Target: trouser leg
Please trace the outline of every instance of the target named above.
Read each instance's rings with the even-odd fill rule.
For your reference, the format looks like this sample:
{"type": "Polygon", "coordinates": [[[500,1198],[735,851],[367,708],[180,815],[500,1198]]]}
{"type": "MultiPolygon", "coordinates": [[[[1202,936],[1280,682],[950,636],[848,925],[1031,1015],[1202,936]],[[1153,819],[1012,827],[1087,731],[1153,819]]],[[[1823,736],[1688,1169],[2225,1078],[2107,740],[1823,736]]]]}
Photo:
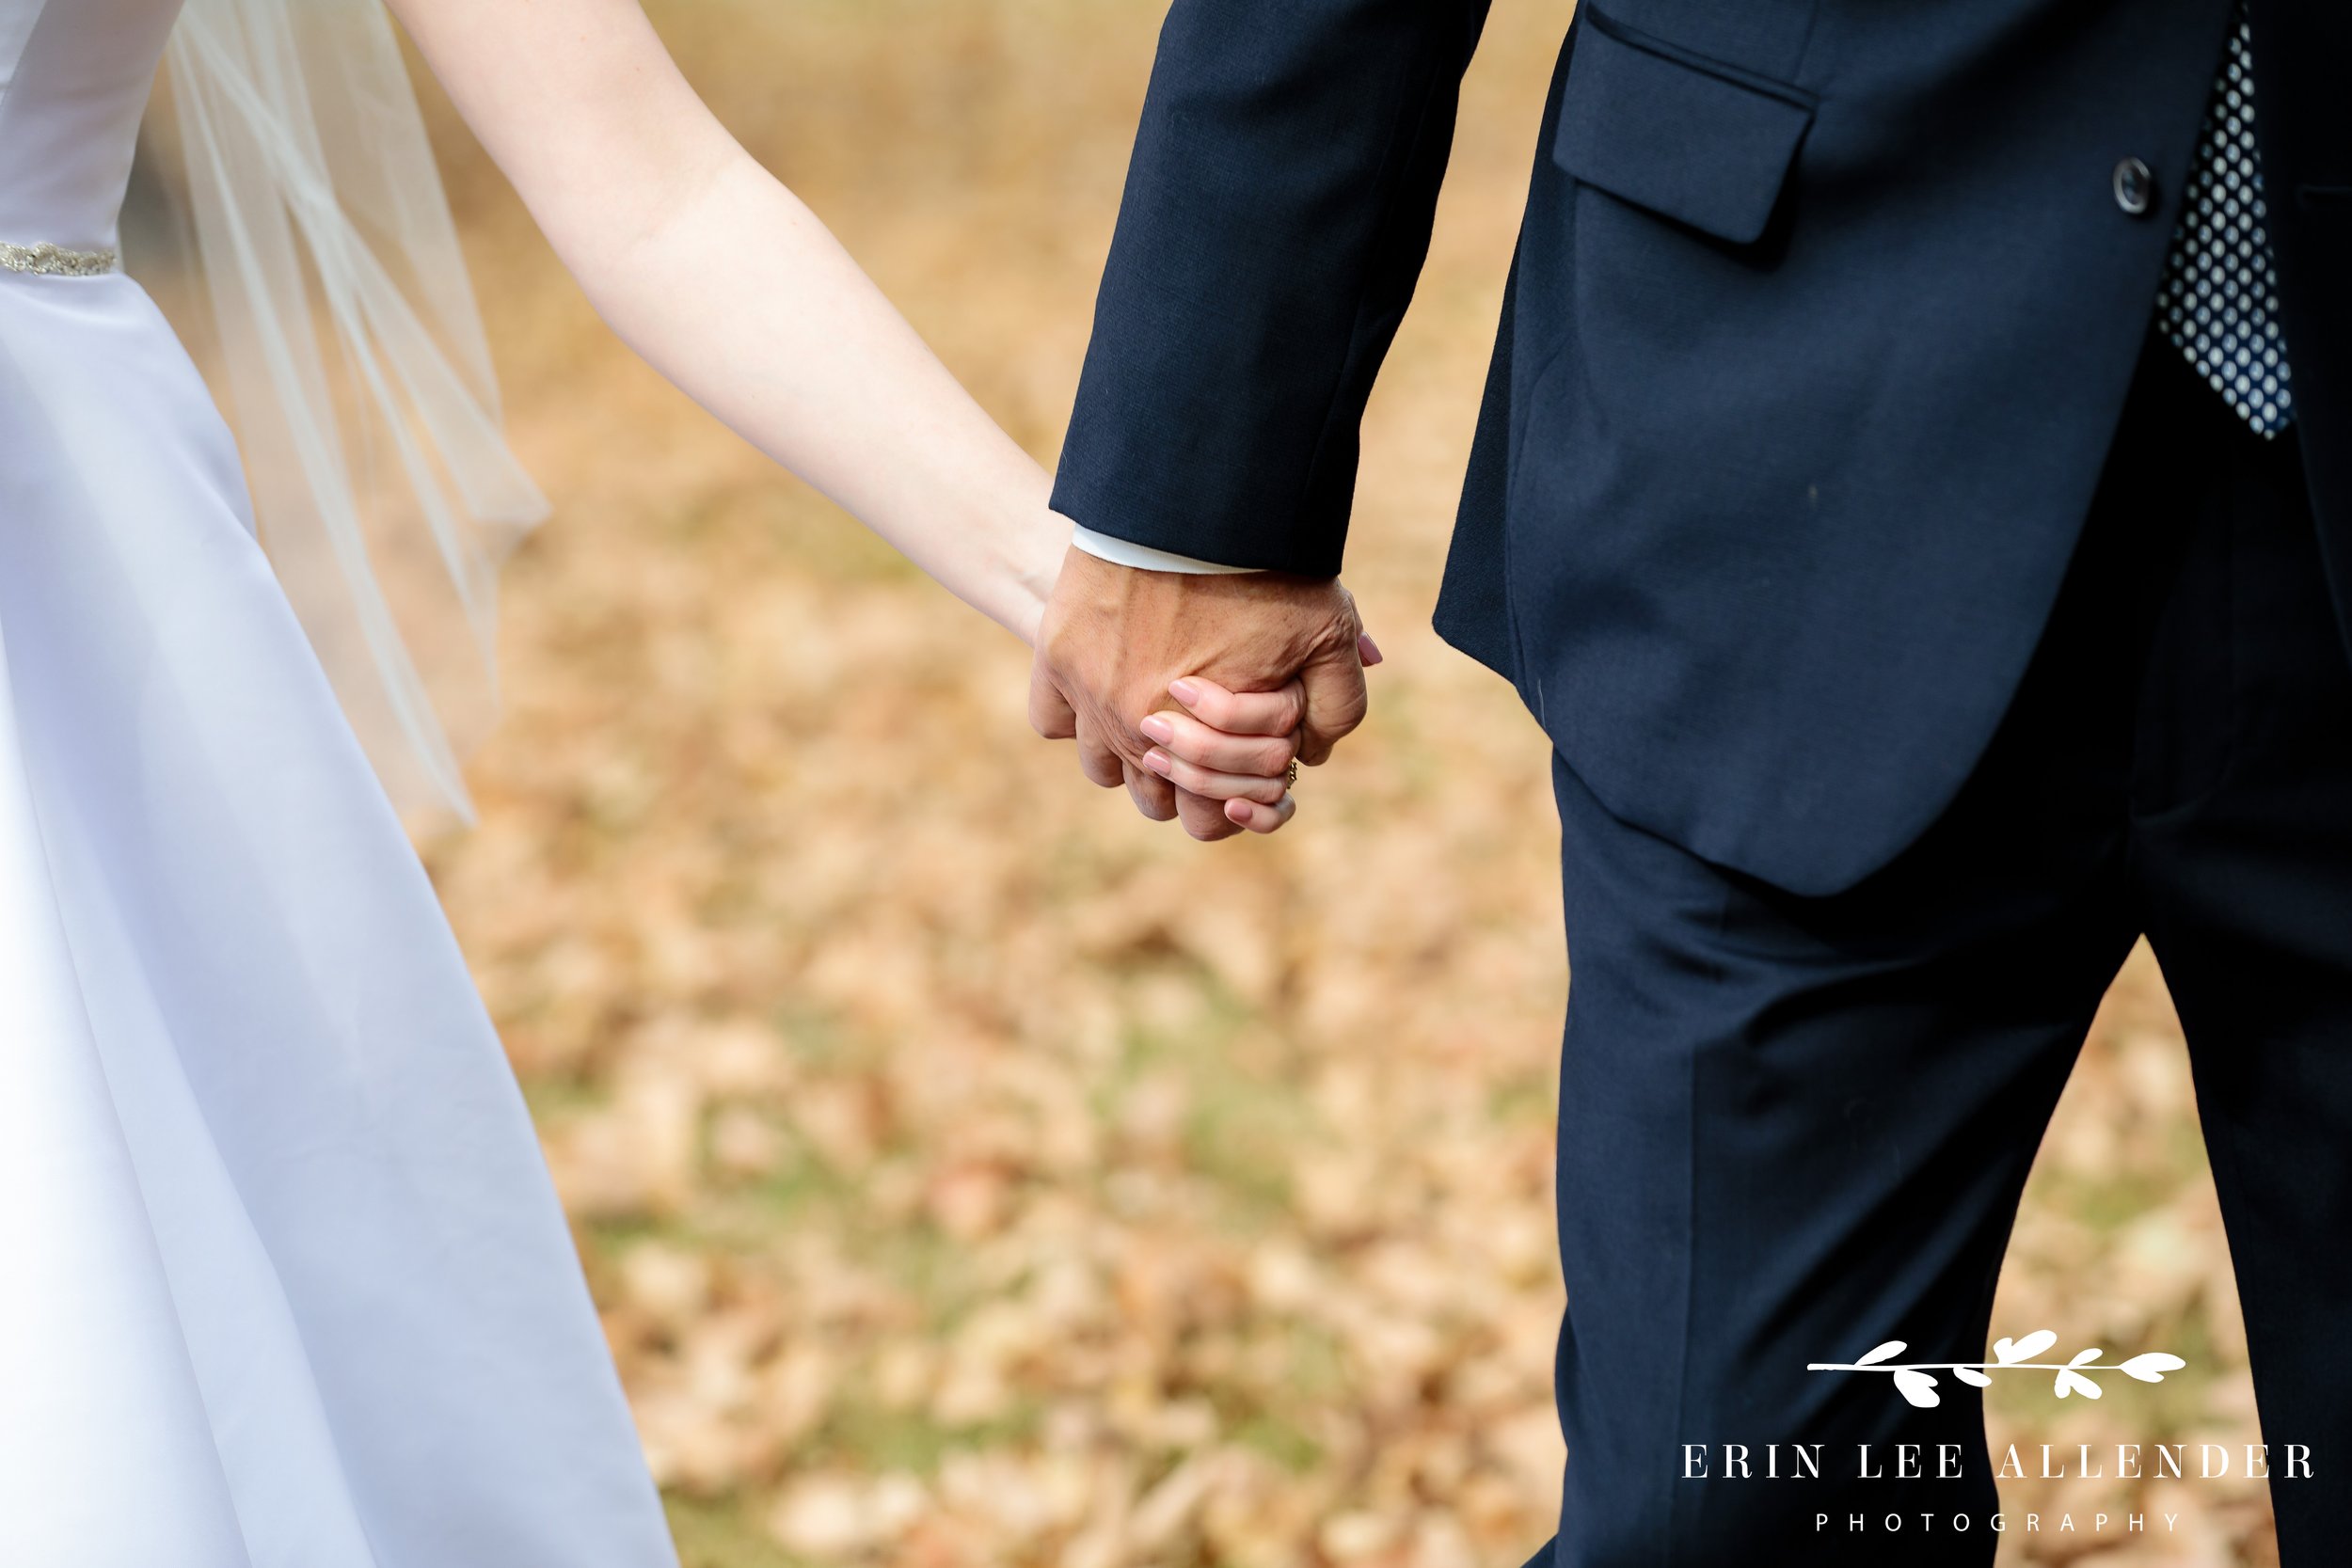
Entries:
{"type": "Polygon", "coordinates": [[[1848,893],[1805,899],[1729,873],[1616,819],[1559,768],[1571,992],[1563,1062],[1558,1203],[1568,1302],[1556,1376],[1568,1458],[1556,1565],[1566,1568],[1766,1562],[1982,1564],[1993,1560],[1994,1494],[1978,1390],[1940,1372],[1931,1409],[1906,1402],[1883,1373],[1807,1371],[1899,1338],[1905,1361],[1970,1362],[1982,1356],[1998,1265],[2034,1151],[2098,1001],[2139,928],[2130,868],[2130,795],[2149,654],[2195,520],[2169,494],[2184,451],[2152,353],[2043,641],[1996,738],[1935,827],[1889,866],[1848,893]],[[1801,1445],[1822,1473],[1791,1480],[1801,1445]]]}
{"type": "Polygon", "coordinates": [[[2186,1028],[2200,1108],[2240,1289],[2282,1560],[2291,1568],[2341,1561],[2344,1509],[2352,1493],[2352,674],[2322,575],[2317,538],[2294,439],[2266,443],[2242,430],[2225,429],[2224,457],[2197,477],[2201,571],[2183,576],[2150,672],[2135,801],[2134,866],[2149,932],[2186,1028]]]}
{"type": "Polygon", "coordinates": [[[1851,1361],[1886,1339],[1906,1341],[1904,1360],[1975,1361],[1986,1342],[1993,1291],[2019,1192],[2090,1016],[2131,940],[2112,857],[2086,856],[2050,880],[1981,875],[1821,908],[1795,909],[1607,819],[1565,778],[1561,788],[1572,869],[1567,927],[1576,964],[1564,1054],[1558,1199],[1568,1298],[1556,1379],[1568,1450],[1560,1565],[1818,1563],[1983,1563],[1992,1560],[1994,1496],[1978,1390],[1940,1374],[1935,1408],[1914,1408],[1883,1374],[1807,1372],[1808,1363],[1851,1361]],[[1904,1480],[1901,1445],[1913,1445],[1920,1478],[1904,1480]],[[1803,1444],[1821,1475],[1784,1480],[1803,1465],[1803,1444]],[[1951,1445],[1961,1479],[1936,1479],[1951,1445]],[[1905,1522],[1899,1543],[1884,1532],[1889,1513],[1905,1522]]]}

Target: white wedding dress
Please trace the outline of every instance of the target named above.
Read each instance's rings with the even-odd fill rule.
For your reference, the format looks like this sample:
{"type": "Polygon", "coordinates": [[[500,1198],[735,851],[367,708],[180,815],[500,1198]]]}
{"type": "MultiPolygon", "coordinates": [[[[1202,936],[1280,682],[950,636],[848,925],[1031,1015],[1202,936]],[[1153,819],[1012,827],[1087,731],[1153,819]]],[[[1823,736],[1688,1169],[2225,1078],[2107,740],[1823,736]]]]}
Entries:
{"type": "MultiPolygon", "coordinates": [[[[237,451],[192,363],[147,295],[127,277],[0,272],[0,1563],[102,1568],[636,1568],[675,1562],[661,1513],[518,1090],[413,851],[257,543],[237,451]]],[[[111,247],[139,120],[179,0],[0,0],[0,246],[111,247]]]]}

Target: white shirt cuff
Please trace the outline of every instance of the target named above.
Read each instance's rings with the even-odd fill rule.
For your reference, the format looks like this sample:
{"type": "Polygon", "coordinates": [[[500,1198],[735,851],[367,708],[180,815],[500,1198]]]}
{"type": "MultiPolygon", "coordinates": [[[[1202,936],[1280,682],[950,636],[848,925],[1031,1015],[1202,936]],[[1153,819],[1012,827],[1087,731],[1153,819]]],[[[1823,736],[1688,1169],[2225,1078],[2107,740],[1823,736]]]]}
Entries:
{"type": "Polygon", "coordinates": [[[1196,575],[1218,575],[1249,573],[1260,569],[1216,563],[1146,546],[1074,525],[1072,541],[1074,546],[1100,559],[1131,568],[1196,575]]]}

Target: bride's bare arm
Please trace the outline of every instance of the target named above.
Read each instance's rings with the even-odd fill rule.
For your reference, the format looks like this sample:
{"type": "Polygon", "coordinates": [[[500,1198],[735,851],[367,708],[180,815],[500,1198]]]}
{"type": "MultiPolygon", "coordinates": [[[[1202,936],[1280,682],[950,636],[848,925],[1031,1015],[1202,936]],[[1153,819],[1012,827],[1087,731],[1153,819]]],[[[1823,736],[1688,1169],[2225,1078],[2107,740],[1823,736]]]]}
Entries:
{"type": "Polygon", "coordinates": [[[607,323],[649,362],[736,431],[842,505],[960,597],[1028,640],[1062,558],[1070,530],[1047,512],[1050,479],[973,401],[819,220],[737,143],[685,81],[634,0],[390,0],[423,55],[607,323]]]}

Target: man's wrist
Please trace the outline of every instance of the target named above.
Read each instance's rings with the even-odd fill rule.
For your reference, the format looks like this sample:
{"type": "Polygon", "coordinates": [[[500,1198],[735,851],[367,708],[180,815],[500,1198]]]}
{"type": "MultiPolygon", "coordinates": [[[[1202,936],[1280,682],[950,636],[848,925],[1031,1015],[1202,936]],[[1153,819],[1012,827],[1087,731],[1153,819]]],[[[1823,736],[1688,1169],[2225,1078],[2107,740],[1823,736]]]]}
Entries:
{"type": "Polygon", "coordinates": [[[1073,524],[1071,544],[1077,549],[1111,563],[1139,569],[1192,575],[1242,575],[1258,569],[1214,562],[1140,545],[1073,524]]]}

